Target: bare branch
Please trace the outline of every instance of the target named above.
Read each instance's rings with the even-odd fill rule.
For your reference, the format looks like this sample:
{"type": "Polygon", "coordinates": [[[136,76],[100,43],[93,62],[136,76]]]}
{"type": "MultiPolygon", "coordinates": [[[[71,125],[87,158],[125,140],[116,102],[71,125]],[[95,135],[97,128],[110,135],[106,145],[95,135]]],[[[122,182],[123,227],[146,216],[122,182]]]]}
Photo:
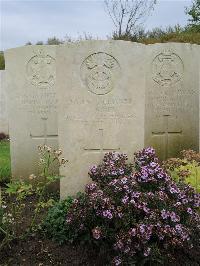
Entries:
{"type": "Polygon", "coordinates": [[[156,0],[104,0],[105,6],[106,6],[106,10],[112,20],[119,37],[123,35],[128,35],[132,33],[135,29],[135,28],[144,23],[144,22],[154,8],[155,4],[156,4],[156,0]]]}

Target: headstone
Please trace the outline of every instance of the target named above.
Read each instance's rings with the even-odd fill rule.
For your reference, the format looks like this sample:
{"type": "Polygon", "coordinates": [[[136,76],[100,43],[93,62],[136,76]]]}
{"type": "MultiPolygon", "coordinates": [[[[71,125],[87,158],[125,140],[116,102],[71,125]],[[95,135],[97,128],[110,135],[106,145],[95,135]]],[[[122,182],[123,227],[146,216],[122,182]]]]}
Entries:
{"type": "Polygon", "coordinates": [[[59,144],[64,153],[64,157],[70,161],[66,167],[61,169],[61,175],[65,176],[61,180],[61,197],[81,191],[89,180],[88,173],[90,167],[94,164],[98,164],[106,152],[115,151],[127,153],[133,159],[133,152],[144,147],[144,103],[145,81],[144,77],[145,73],[145,59],[144,46],[140,44],[120,41],[88,41],[75,44],[57,47],[57,74],[56,84],[58,91],[59,111],[59,144]]]}
{"type": "Polygon", "coordinates": [[[6,97],[5,76],[5,70],[0,70],[0,133],[5,133],[3,134],[8,135],[9,133],[8,121],[7,108],[6,101],[6,97]]]}
{"type": "Polygon", "coordinates": [[[146,54],[147,58],[146,83],[146,97],[145,132],[145,145],[153,146],[161,159],[178,156],[180,151],[184,149],[191,149],[198,150],[199,140],[199,80],[198,76],[199,72],[198,63],[198,57],[196,52],[195,45],[175,43],[167,43],[165,44],[160,44],[148,45],[146,54]]]}
{"type": "Polygon", "coordinates": [[[55,87],[56,73],[56,63],[55,58],[56,46],[26,46],[18,48],[7,50],[5,54],[6,64],[6,76],[8,96],[9,116],[11,147],[11,155],[12,175],[15,177],[27,177],[32,173],[37,174],[39,170],[38,163],[38,145],[46,144],[56,148],[57,146],[57,103],[55,87]]]}
{"type": "Polygon", "coordinates": [[[200,45],[195,45],[196,50],[195,55],[195,57],[199,58],[198,59],[198,71],[199,87],[199,153],[200,151],[200,45]]]}

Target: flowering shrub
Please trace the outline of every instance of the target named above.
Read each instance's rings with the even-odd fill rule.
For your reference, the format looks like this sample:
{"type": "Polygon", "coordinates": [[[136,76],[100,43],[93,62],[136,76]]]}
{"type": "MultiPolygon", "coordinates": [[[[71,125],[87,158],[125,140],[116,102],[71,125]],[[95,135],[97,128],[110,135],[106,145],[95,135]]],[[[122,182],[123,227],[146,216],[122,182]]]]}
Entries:
{"type": "Polygon", "coordinates": [[[169,254],[173,249],[180,248],[186,245],[192,247],[191,238],[193,230],[200,229],[200,217],[198,213],[198,209],[200,204],[200,195],[194,193],[193,188],[188,185],[176,184],[160,165],[155,155],[155,150],[151,148],[147,148],[135,154],[135,170],[132,165],[127,163],[127,156],[123,154],[119,154],[114,152],[106,154],[101,165],[92,167],[89,174],[93,182],[86,185],[85,191],[85,195],[75,198],[67,213],[66,222],[67,229],[71,232],[70,239],[68,233],[68,240],[75,241],[85,241],[100,246],[105,245],[112,250],[116,256],[113,259],[113,265],[119,265],[128,261],[134,262],[140,260],[153,260],[164,254],[169,254]]]}

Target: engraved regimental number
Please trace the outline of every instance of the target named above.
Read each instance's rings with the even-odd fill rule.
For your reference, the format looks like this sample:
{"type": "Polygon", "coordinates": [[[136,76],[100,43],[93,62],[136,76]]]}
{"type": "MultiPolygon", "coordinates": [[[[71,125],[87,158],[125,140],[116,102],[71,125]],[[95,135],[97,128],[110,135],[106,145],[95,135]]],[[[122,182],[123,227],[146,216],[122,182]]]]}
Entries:
{"type": "Polygon", "coordinates": [[[45,52],[45,51],[41,49],[42,50],[37,51],[34,56],[30,59],[27,65],[27,77],[30,83],[34,86],[43,89],[45,89],[54,85],[55,81],[55,59],[46,53],[45,52]]]}
{"type": "Polygon", "coordinates": [[[162,86],[170,86],[176,83],[182,79],[183,73],[183,63],[180,57],[172,51],[170,50],[165,50],[154,58],[152,65],[152,77],[155,82],[162,86]]]}
{"type": "Polygon", "coordinates": [[[85,85],[88,87],[89,91],[95,94],[99,95],[103,95],[108,93],[113,90],[115,83],[116,80],[119,76],[120,68],[119,64],[116,59],[112,56],[106,53],[100,52],[89,55],[85,60],[84,60],[81,66],[81,77],[85,85]]]}

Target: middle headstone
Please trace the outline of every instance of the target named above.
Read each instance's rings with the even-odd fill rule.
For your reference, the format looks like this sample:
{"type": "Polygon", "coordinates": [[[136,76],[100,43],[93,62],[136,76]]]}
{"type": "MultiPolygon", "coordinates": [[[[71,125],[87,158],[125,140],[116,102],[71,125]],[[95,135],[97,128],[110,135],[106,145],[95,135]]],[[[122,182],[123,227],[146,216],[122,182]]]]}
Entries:
{"type": "Polygon", "coordinates": [[[58,101],[59,115],[58,120],[59,144],[65,158],[69,160],[68,164],[65,168],[61,169],[61,175],[65,176],[61,180],[61,197],[83,190],[84,186],[88,181],[88,169],[94,164],[98,164],[106,152],[115,151],[127,153],[131,158],[136,150],[144,147],[144,115],[145,83],[144,74],[145,76],[144,45],[121,41],[88,41],[80,43],[57,47],[57,61],[56,84],[58,91],[58,101]]]}

